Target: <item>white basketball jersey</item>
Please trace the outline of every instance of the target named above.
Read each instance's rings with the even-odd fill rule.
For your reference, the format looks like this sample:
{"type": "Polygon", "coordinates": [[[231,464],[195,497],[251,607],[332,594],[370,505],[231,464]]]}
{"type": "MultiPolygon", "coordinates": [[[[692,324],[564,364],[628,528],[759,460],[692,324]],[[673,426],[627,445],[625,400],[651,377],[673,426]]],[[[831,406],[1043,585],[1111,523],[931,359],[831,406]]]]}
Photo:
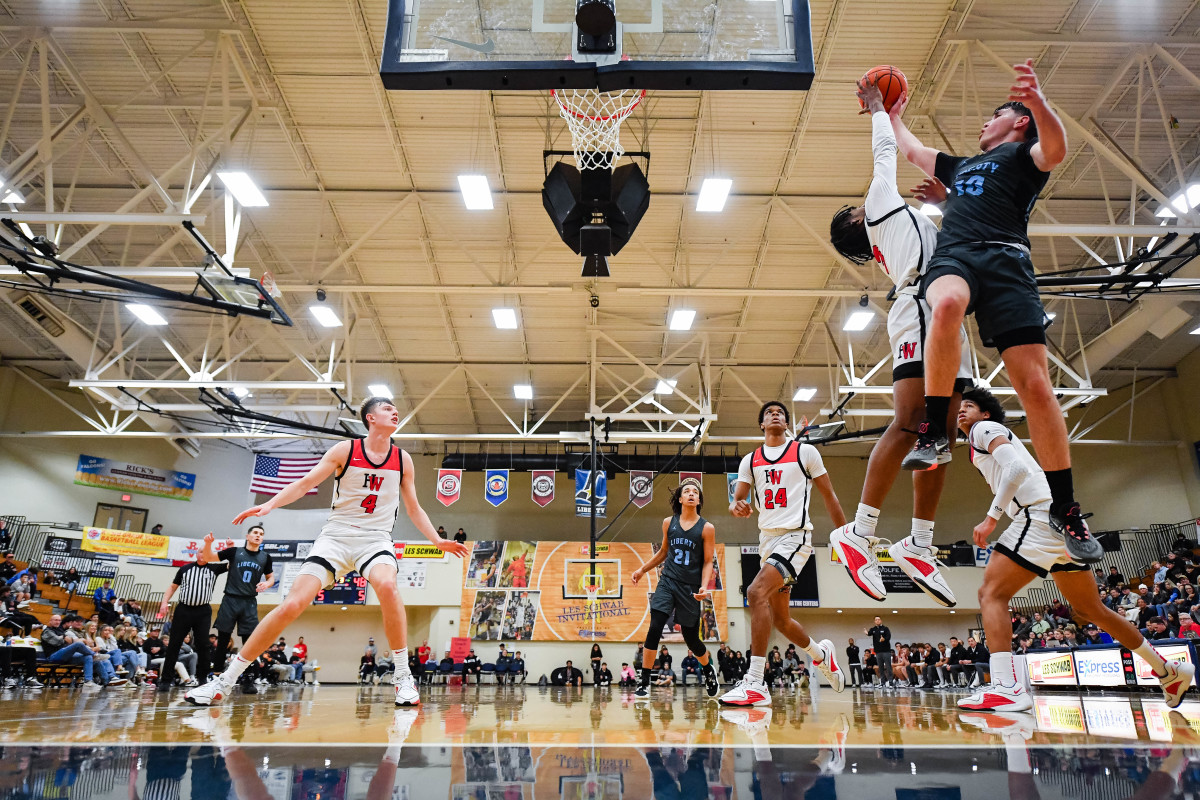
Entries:
{"type": "Polygon", "coordinates": [[[759,510],[759,529],[764,530],[811,530],[813,526],[809,511],[813,480],[826,473],[820,454],[812,445],[788,439],[783,446],[769,448],[762,446],[742,458],[737,480],[751,485],[755,504],[759,510]]]}
{"type": "Polygon", "coordinates": [[[351,453],[343,470],[336,477],[329,522],[373,532],[384,532],[390,536],[397,518],[400,502],[400,487],[403,474],[402,450],[391,444],[388,454],[379,465],[373,464],[365,453],[364,440],[356,439],[351,441],[351,453]]]}
{"type": "Polygon", "coordinates": [[[996,492],[1003,475],[1003,469],[987,448],[998,437],[1004,437],[1017,451],[1019,459],[1029,471],[1027,476],[1005,510],[1009,517],[1015,519],[1020,510],[1051,500],[1050,489],[1044,472],[1022,442],[1000,423],[984,420],[973,425],[969,433],[970,460],[983,476],[991,489],[996,492]]]}

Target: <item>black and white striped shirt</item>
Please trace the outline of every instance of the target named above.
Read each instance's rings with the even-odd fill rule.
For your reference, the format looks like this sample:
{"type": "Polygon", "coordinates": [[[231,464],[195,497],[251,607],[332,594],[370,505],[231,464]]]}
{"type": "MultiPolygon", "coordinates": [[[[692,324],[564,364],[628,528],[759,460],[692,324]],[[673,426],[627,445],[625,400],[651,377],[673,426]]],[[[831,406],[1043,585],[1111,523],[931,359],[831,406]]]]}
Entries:
{"type": "Polygon", "coordinates": [[[228,570],[228,564],[224,562],[216,562],[202,565],[197,563],[188,564],[178,570],[173,583],[179,586],[174,598],[178,603],[186,605],[206,605],[211,603],[217,577],[228,570]]]}

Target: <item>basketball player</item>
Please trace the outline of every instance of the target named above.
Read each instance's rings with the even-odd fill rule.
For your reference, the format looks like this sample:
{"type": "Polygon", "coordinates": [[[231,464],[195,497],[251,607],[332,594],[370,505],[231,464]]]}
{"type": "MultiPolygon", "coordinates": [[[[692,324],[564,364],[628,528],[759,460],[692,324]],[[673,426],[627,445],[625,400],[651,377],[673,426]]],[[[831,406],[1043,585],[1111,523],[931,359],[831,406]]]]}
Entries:
{"type": "Polygon", "coordinates": [[[1189,663],[1167,662],[1128,620],[1103,605],[1088,567],[1071,557],[1061,536],[1055,533],[1049,519],[1051,492],[1044,473],[1022,443],[1004,426],[1005,410],[990,392],[977,388],[963,395],[958,418],[959,428],[969,441],[971,459],[996,495],[986,516],[974,529],[974,543],[983,549],[1004,512],[1013,520],[995,544],[978,594],[987,641],[993,644],[990,660],[991,684],[959,702],[960,707],[974,710],[1023,711],[1032,708],[1030,698],[1016,678],[1013,656],[1008,646],[1013,631],[1008,601],[1034,578],[1050,574],[1070,607],[1147,662],[1160,681],[1168,706],[1177,708],[1191,684],[1196,668],[1189,663]]]}
{"type": "Polygon", "coordinates": [[[338,577],[354,570],[367,578],[380,602],[384,627],[395,665],[395,705],[410,706],[421,703],[408,664],[406,614],[396,583],[397,566],[391,537],[402,499],[409,518],[426,539],[441,550],[462,558],[468,551],[464,544],[440,538],[418,500],[411,456],[390,441],[399,423],[398,411],[389,399],[373,396],[363,403],[359,416],[368,430],[367,438],[337,443],[307,475],[287,486],[267,502],[242,512],[233,520],[235,525],[294,502],[331,475],[335,477],[334,498],[329,516],[283,603],[264,618],[226,670],[208,683],[185,694],[185,699],[196,705],[211,705],[225,697],[244,670],[311,604],[318,593],[338,577]]]}
{"type": "Polygon", "coordinates": [[[754,510],[748,500],[752,487],[759,514],[761,569],[746,591],[751,614],[750,667],[741,681],[719,699],[722,703],[742,706],[771,704],[771,698],[764,680],[764,668],[772,625],[794,643],[802,647],[837,692],[843,691],[846,678],[836,662],[834,645],[828,638],[815,643],[789,612],[790,588],[813,552],[809,501],[814,486],[822,495],[828,514],[839,527],[845,524],[845,517],[817,448],[786,437],[791,417],[783,403],[770,401],[759,410],[759,424],[764,433],[764,444],[741,459],[734,501],[729,506],[732,516],[749,518],[754,510]]]}
{"type": "Polygon", "coordinates": [[[708,596],[715,549],[715,527],[699,515],[703,502],[702,490],[696,481],[686,481],[673,492],[670,501],[674,515],[662,521],[663,540],[658,552],[648,561],[632,573],[631,579],[636,585],[643,576],[663,564],[662,573],[650,603],[651,616],[644,646],[639,685],[634,697],[648,699],[655,657],[664,627],[673,612],[689,649],[702,665],[705,686],[709,697],[714,697],[720,689],[716,673],[700,633],[702,600],[708,596]]]}
{"type": "Polygon", "coordinates": [[[1046,316],[1038,295],[1027,232],[1028,217],[1051,172],[1067,155],[1066,130],[1040,90],[1032,59],[1014,67],[1018,74],[1007,103],[1000,105],[979,133],[980,154],[961,159],[922,145],[900,119],[908,98],[904,95],[889,111],[900,149],[911,163],[949,188],[937,249],[922,279],[922,290],[933,312],[926,337],[925,369],[926,411],[915,447],[902,464],[908,470],[934,467],[940,454],[948,449],[946,418],[952,399],[954,374],[960,359],[963,315],[974,312],[984,344],[997,348],[1026,413],[1030,436],[1044,466],[1051,493],[1050,522],[1064,537],[1072,557],[1088,564],[1102,560],[1104,550],[1090,534],[1074,496],[1067,429],[1049,378],[1045,329],[1046,316]]]}
{"type": "MultiPolygon", "coordinates": [[[[830,533],[830,542],[856,585],[872,599],[882,601],[887,596],[875,550],[879,540],[875,535],[882,504],[901,469],[901,462],[917,441],[916,430],[924,413],[924,337],[930,310],[919,291],[919,282],[936,245],[938,229],[928,217],[907,205],[897,187],[897,142],[877,84],[859,82],[857,95],[871,113],[874,174],[864,204],[856,208],[844,207],[832,219],[830,234],[832,243],[844,257],[861,265],[872,258],[895,284],[896,299],[888,313],[888,329],[893,361],[894,418],[871,452],[860,502],[854,521],[830,533]]],[[[891,546],[887,552],[916,585],[942,606],[954,607],[956,598],[939,570],[933,540],[934,515],[945,483],[946,469],[937,468],[913,474],[914,497],[911,535],[891,546]]],[[[972,382],[967,350],[963,347],[949,413],[955,416],[961,392],[972,382]]],[[[936,468],[951,460],[949,448],[939,458],[936,468]]],[[[965,341],[965,333],[960,325],[960,339],[965,341]]]]}
{"type": "MultiPolygon", "coordinates": [[[[262,525],[256,523],[248,529],[243,547],[236,547],[232,539],[227,540],[225,548],[212,559],[211,544],[206,538],[204,558],[212,562],[217,560],[227,562],[228,573],[223,595],[214,626],[217,630],[218,640],[212,655],[212,672],[219,672],[224,669],[229,645],[235,628],[244,645],[259,623],[256,595],[274,585],[273,562],[271,556],[260,548],[266,532],[262,525]]],[[[243,691],[250,694],[257,693],[253,679],[248,677],[243,683],[243,691]]],[[[208,664],[200,664],[197,677],[203,680],[209,669],[208,664]]]]}
{"type": "Polygon", "coordinates": [[[508,585],[514,588],[527,588],[527,553],[522,553],[519,557],[513,558],[505,570],[508,585]]]}

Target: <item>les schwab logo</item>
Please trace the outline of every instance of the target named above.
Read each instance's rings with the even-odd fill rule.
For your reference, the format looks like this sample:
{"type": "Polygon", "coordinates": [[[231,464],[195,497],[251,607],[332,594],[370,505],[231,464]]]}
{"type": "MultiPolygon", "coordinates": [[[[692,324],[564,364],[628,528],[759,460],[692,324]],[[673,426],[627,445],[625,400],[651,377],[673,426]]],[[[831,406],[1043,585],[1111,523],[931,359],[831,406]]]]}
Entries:
{"type": "Polygon", "coordinates": [[[1071,678],[1075,676],[1075,670],[1071,653],[1036,661],[1032,664],[1031,675],[1031,680],[1038,681],[1071,678]]]}

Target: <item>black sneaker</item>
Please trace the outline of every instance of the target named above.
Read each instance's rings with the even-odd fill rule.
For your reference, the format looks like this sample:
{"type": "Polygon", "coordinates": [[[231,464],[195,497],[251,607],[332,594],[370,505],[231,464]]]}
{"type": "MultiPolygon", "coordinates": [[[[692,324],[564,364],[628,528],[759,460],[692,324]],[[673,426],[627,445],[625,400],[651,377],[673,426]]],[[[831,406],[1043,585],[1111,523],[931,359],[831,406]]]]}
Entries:
{"type": "Polygon", "coordinates": [[[650,696],[650,686],[641,685],[634,691],[634,697],[638,699],[648,699],[650,696]]]}
{"type": "Polygon", "coordinates": [[[1057,513],[1053,507],[1050,512],[1050,521],[1054,530],[1063,536],[1068,553],[1074,560],[1084,563],[1098,563],[1103,559],[1104,553],[1102,545],[1092,536],[1084,520],[1092,515],[1083,515],[1079,503],[1073,503],[1065,509],[1060,509],[1057,513]]]}
{"type": "Polygon", "coordinates": [[[243,694],[250,695],[255,695],[259,693],[259,691],[254,680],[247,679],[241,682],[241,690],[243,694]]]}
{"type": "Polygon", "coordinates": [[[933,431],[930,421],[924,421],[919,425],[917,430],[918,438],[913,450],[906,455],[901,465],[903,469],[913,471],[923,471],[933,469],[937,467],[941,458],[949,452],[949,442],[945,433],[933,431]]]}
{"type": "Polygon", "coordinates": [[[710,665],[704,671],[704,683],[708,697],[715,697],[719,691],[719,684],[715,670],[710,665]]]}

